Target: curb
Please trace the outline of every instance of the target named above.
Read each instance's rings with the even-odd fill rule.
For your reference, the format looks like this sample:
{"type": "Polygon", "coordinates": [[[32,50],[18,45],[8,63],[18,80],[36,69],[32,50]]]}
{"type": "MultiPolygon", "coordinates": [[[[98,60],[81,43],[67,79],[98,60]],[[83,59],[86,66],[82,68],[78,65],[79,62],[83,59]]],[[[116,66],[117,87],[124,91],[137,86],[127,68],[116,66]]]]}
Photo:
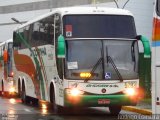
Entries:
{"type": "Polygon", "coordinates": [[[152,115],[152,111],[146,109],[136,108],[138,107],[127,106],[123,106],[122,109],[128,111],[139,113],[145,115],[152,115]]]}

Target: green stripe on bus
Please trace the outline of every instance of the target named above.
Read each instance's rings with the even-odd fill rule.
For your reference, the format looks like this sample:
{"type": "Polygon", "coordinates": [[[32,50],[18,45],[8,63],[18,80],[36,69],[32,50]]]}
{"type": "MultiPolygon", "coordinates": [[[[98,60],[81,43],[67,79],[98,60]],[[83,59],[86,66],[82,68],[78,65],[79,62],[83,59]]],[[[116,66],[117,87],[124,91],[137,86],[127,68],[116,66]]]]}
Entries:
{"type": "Polygon", "coordinates": [[[29,48],[30,51],[34,57],[33,56],[36,66],[36,73],[37,75],[35,76],[38,76],[40,81],[40,86],[42,94],[42,99],[45,100],[45,95],[44,82],[42,74],[41,69],[39,62],[32,49],[31,48],[31,47],[26,41],[24,37],[18,32],[18,36],[19,36],[21,41],[25,44],[25,46],[29,48]]]}
{"type": "Polygon", "coordinates": [[[65,101],[64,99],[65,106],[82,106],[91,107],[89,106],[95,107],[115,105],[134,105],[137,103],[135,102],[131,99],[130,100],[129,96],[125,95],[121,94],[123,95],[87,95],[77,96],[76,99],[78,98],[79,100],[76,101],[74,97],[72,99],[68,99],[67,95],[66,97],[65,95],[65,101]]]}

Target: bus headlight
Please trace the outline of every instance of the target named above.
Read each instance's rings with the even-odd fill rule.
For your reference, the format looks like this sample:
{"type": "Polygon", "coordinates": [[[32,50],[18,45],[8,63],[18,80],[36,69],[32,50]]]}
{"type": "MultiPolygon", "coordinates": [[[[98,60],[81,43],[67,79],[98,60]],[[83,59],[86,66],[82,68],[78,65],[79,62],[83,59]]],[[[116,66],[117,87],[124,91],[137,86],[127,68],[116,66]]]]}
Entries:
{"type": "Polygon", "coordinates": [[[14,93],[15,92],[15,88],[13,87],[12,86],[9,90],[10,93],[14,93]]]}
{"type": "Polygon", "coordinates": [[[71,88],[73,89],[67,89],[67,94],[70,94],[72,96],[76,96],[84,94],[84,92],[76,88],[71,88]]]}
{"type": "Polygon", "coordinates": [[[125,94],[129,96],[133,96],[137,94],[135,89],[133,88],[127,88],[124,92],[125,94]]]}

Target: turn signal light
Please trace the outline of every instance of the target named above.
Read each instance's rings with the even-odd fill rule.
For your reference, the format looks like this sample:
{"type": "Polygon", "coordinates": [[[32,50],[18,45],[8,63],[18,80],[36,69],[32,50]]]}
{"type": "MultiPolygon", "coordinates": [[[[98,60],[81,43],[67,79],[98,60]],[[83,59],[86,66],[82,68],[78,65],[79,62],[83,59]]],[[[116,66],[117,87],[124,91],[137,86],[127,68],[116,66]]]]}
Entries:
{"type": "Polygon", "coordinates": [[[90,78],[92,76],[91,73],[83,72],[81,74],[80,72],[80,77],[83,78],[90,78]]]}

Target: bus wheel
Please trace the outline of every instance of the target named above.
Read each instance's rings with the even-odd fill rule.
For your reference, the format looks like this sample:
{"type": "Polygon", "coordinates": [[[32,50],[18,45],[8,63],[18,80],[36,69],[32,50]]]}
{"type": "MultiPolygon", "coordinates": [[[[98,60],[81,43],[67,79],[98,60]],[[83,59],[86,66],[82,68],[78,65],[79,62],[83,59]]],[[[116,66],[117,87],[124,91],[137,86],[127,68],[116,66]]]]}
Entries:
{"type": "Polygon", "coordinates": [[[118,106],[109,106],[110,113],[113,115],[118,115],[120,113],[122,106],[120,105],[116,105],[118,106]]]}
{"type": "Polygon", "coordinates": [[[60,106],[56,104],[55,99],[55,94],[54,89],[51,94],[52,94],[52,98],[51,102],[52,104],[52,108],[55,113],[60,113],[61,111],[61,107],[60,106]]]}
{"type": "Polygon", "coordinates": [[[19,79],[18,82],[18,97],[21,97],[21,84],[19,79]]]}
{"type": "Polygon", "coordinates": [[[22,103],[26,104],[29,103],[29,98],[26,96],[25,87],[24,85],[22,92],[21,93],[21,97],[22,103]]]}

